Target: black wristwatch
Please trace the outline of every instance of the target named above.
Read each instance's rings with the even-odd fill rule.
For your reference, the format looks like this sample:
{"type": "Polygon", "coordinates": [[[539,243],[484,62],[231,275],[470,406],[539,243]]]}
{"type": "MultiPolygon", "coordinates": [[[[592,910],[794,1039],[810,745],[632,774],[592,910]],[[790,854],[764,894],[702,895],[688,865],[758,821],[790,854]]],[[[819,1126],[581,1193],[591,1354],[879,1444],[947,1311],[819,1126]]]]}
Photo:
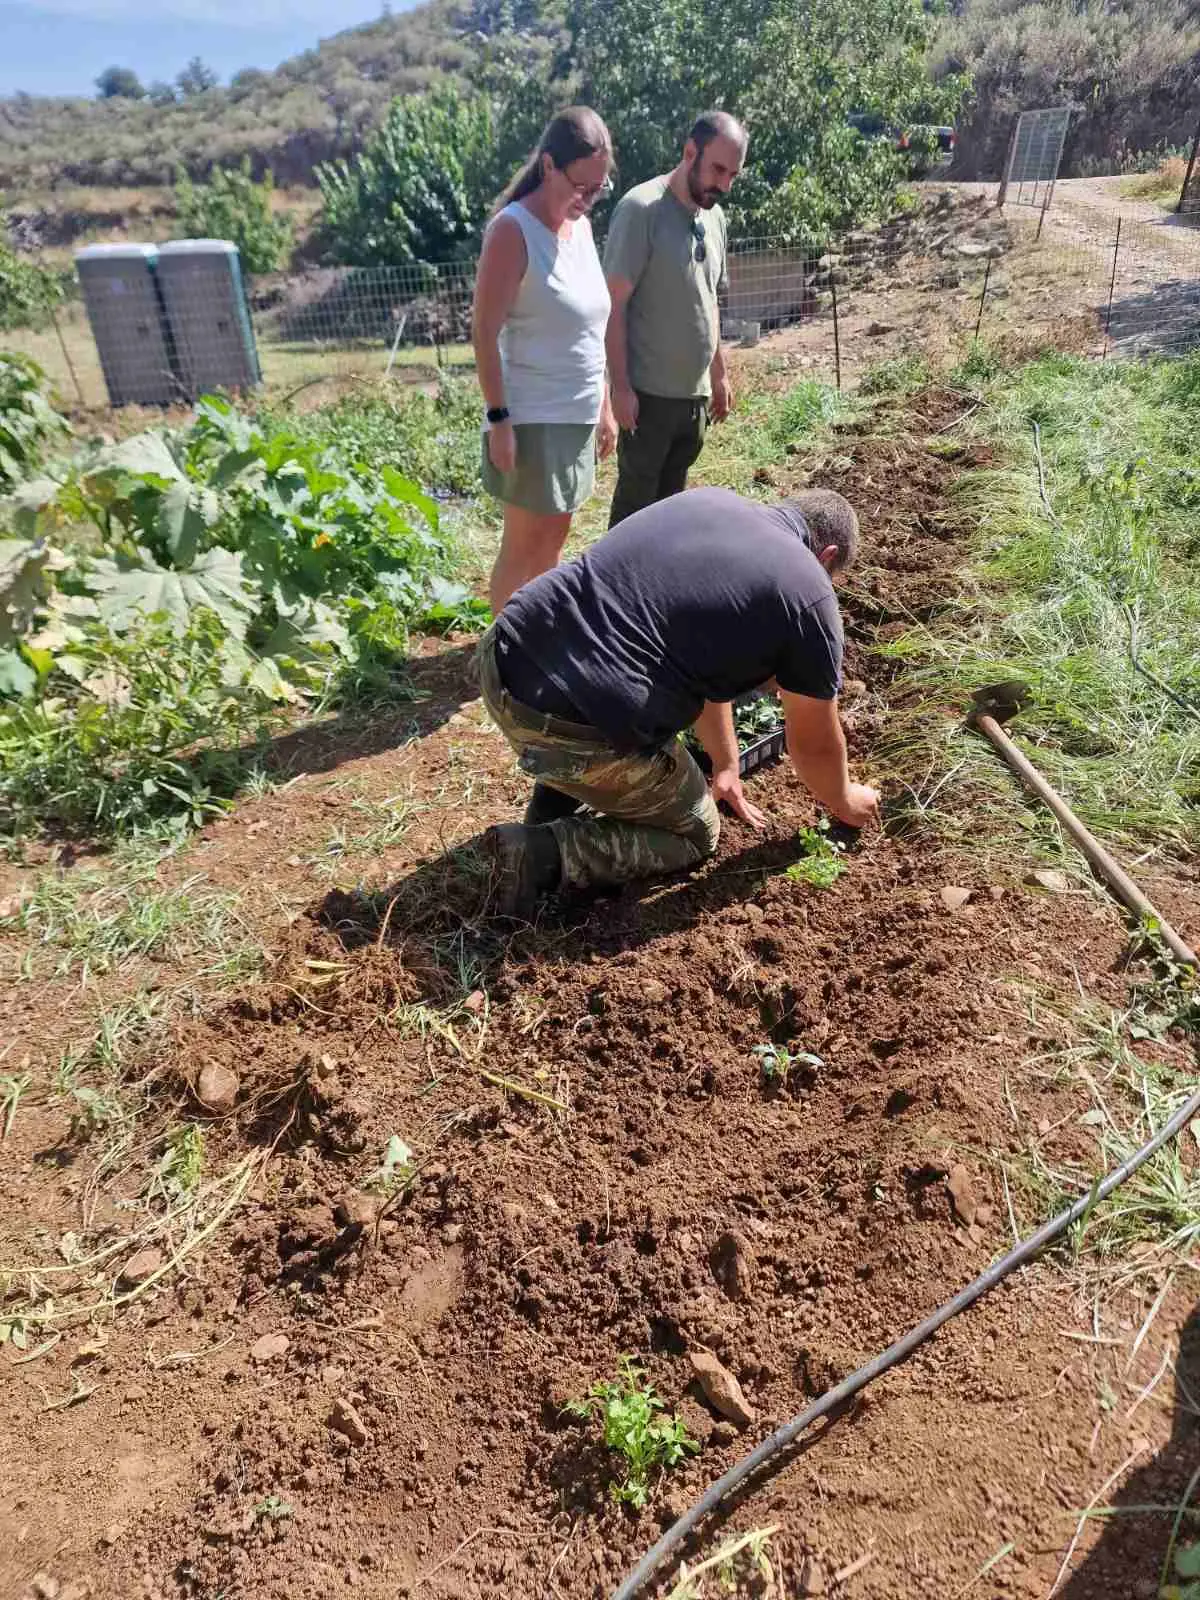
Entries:
{"type": "Polygon", "coordinates": [[[489,424],[498,424],[508,420],[510,416],[509,408],[503,406],[489,408],[486,413],[486,419],[489,424]]]}

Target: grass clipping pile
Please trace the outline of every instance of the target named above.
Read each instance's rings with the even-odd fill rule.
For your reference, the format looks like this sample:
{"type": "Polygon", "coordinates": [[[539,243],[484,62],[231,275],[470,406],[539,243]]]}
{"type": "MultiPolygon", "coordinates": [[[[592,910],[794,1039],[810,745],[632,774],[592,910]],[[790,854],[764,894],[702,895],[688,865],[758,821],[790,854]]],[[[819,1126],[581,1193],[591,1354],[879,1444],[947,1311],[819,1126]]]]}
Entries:
{"type": "MultiPolygon", "coordinates": [[[[1015,1055],[1063,1041],[1048,1015],[1031,1024],[1015,978],[1066,993],[1081,973],[1100,1004],[1121,1004],[1120,927],[1088,897],[1043,895],[959,859],[951,898],[943,849],[921,832],[867,839],[827,889],[787,872],[812,809],[782,766],[754,780],[769,825],[763,837],[728,821],[717,861],[695,875],[550,909],[540,924],[502,941],[482,913],[479,875],[444,857],[376,895],[331,893],[295,926],[272,979],[173,1034],[170,1071],[191,1092],[206,1071],[236,1084],[235,1101],[208,1134],[230,1154],[269,1153],[237,1217],[181,1282],[158,1287],[162,1338],[214,1353],[204,1364],[156,1369],[139,1423],[188,1457],[181,1479],[94,1559],[87,1580],[96,1596],[550,1595],[599,1598],[702,1488],[772,1429],[947,1297],[1004,1245],[1008,1221],[991,1153],[1019,1147],[1008,1100],[1015,1055]]],[[[769,1482],[709,1562],[694,1551],[674,1594],[778,1594],[958,1592],[1001,1540],[979,1526],[986,1494],[1000,1483],[1023,1549],[1005,1569],[1014,1592],[1045,1592],[1036,1551],[1058,1548],[1060,1505],[1084,1496],[1094,1395],[1055,1385],[1063,1354],[1016,1289],[981,1310],[769,1482]],[[1045,1494],[1048,1434],[1062,1496],[1045,1494]],[[907,1529],[923,1517],[937,1536],[914,1546],[907,1529]],[[988,1359],[1021,1342],[1021,1363],[988,1359]]],[[[849,594],[849,740],[868,773],[890,714],[888,669],[867,649],[883,631],[944,604],[959,551],[947,488],[965,460],[944,446],[962,400],[934,394],[905,402],[903,434],[839,440],[818,474],[863,509],[874,557],[849,594]]],[[[1086,1161],[1074,1085],[1030,1078],[1019,1115],[1061,1128],[1059,1150],[1086,1161]]],[[[98,1394],[87,1427],[114,1423],[98,1394]]]]}

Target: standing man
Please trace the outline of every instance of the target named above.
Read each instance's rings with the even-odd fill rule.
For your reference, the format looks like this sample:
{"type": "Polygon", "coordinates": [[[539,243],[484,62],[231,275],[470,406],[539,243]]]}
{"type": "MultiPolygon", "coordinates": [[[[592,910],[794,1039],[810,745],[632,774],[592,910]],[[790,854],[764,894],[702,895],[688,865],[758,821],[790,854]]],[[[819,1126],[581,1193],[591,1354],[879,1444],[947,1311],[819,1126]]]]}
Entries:
{"type": "Polygon", "coordinates": [[[610,527],[637,510],[686,488],[688,470],[700,454],[709,417],[720,422],[729,414],[733,399],[721,349],[718,295],[726,285],[727,222],[718,202],[728,194],[746,159],[748,136],[741,124],[725,111],[708,111],[698,118],[686,142],[681,162],[671,173],[640,184],[623,196],[612,217],[604,263],[612,304],[606,340],[612,403],[619,429],[618,482],[610,514],[610,527]]]}

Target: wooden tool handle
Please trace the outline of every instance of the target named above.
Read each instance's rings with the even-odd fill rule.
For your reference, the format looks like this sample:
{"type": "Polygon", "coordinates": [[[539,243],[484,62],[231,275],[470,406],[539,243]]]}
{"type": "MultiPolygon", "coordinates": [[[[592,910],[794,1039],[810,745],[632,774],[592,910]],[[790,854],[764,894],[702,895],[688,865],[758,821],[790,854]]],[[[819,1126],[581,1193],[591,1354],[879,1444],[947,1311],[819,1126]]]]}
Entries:
{"type": "Polygon", "coordinates": [[[1126,906],[1139,917],[1152,919],[1158,927],[1164,942],[1178,960],[1193,967],[1198,964],[1196,955],[1175,930],[1160,914],[1137,885],[1066,804],[1053,788],[1016,746],[992,716],[983,713],[976,720],[976,725],[1031,790],[1048,805],[1097,872],[1126,906]]]}

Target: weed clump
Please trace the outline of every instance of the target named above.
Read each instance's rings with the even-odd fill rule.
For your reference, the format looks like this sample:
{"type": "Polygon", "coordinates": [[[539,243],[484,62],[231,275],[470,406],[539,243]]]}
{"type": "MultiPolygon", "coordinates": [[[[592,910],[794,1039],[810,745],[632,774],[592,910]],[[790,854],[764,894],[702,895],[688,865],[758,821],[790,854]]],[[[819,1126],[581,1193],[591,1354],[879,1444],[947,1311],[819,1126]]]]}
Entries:
{"type": "Polygon", "coordinates": [[[666,1406],[632,1356],[623,1356],[619,1363],[619,1378],[595,1383],[585,1398],[567,1403],[563,1414],[585,1421],[597,1416],[601,1420],[604,1446],[622,1459],[621,1478],[611,1486],[615,1498],[639,1509],[646,1505],[651,1490],[651,1473],[678,1465],[687,1454],[700,1448],[677,1415],[665,1416],[666,1406]]]}

